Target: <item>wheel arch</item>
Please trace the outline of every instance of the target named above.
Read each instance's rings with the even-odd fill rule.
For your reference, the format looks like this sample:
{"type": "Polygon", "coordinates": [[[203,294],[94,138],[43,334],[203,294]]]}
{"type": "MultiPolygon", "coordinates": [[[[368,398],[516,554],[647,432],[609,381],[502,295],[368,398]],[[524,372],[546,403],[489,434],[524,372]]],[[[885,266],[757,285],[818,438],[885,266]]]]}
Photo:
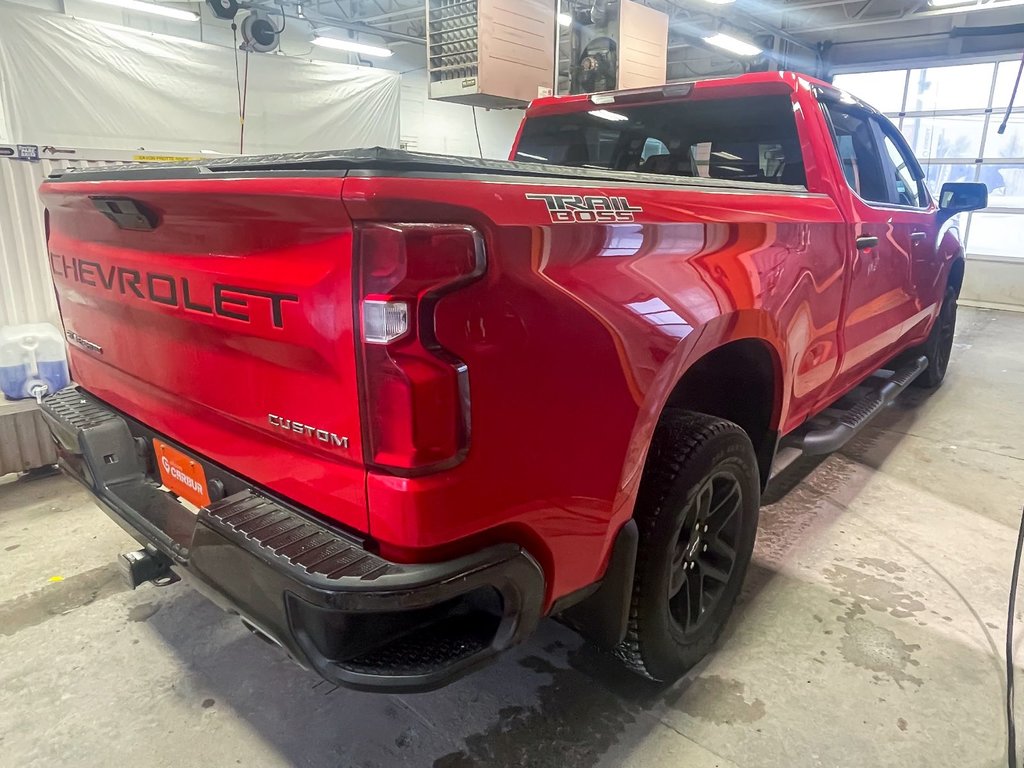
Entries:
{"type": "Polygon", "coordinates": [[[954,288],[958,298],[962,289],[965,272],[965,254],[961,249],[953,259],[950,265],[947,281],[947,286],[954,288]]]}
{"type": "Polygon", "coordinates": [[[783,395],[781,363],[775,348],[763,338],[748,337],[732,340],[712,349],[695,361],[682,373],[662,407],[662,414],[666,408],[681,408],[725,419],[741,426],[751,440],[757,457],[762,489],[768,481],[777,442],[783,395]]]}
{"type": "Polygon", "coordinates": [[[585,636],[607,648],[613,648],[625,637],[637,552],[637,532],[634,514],[639,484],[646,468],[648,451],[656,429],[667,410],[682,408],[733,421],[750,436],[757,459],[762,490],[767,483],[778,440],[778,428],[784,403],[782,356],[777,348],[763,336],[750,335],[719,339],[719,343],[692,347],[662,384],[658,397],[651,397],[635,431],[630,449],[633,466],[624,474],[616,507],[622,515],[621,527],[610,530],[609,563],[597,590],[566,601],[565,620],[585,636]],[[749,397],[752,389],[758,393],[758,397],[749,397]]]}
{"type": "Polygon", "coordinates": [[[786,358],[782,336],[776,331],[774,318],[762,312],[750,312],[721,317],[690,335],[665,362],[647,393],[631,437],[616,505],[617,509],[627,508],[631,518],[637,489],[646,463],[647,450],[666,407],[680,407],[735,421],[748,432],[756,450],[763,485],[767,480],[777,441],[779,425],[787,404],[783,362],[786,358]],[[757,391],[758,397],[750,398],[751,391],[757,391]]]}

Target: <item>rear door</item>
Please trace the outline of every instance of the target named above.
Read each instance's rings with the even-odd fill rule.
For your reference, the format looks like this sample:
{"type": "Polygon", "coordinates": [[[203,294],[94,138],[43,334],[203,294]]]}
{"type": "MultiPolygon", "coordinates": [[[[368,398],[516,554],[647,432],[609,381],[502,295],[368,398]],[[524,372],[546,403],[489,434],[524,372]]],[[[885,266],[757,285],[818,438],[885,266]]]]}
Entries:
{"type": "Polygon", "coordinates": [[[823,102],[844,177],[850,189],[851,230],[849,234],[853,251],[842,323],[843,356],[835,386],[837,391],[843,391],[878,368],[897,347],[917,311],[912,252],[907,228],[916,221],[914,212],[893,203],[889,169],[883,162],[880,130],[871,112],[859,107],[836,102],[823,102]]]}

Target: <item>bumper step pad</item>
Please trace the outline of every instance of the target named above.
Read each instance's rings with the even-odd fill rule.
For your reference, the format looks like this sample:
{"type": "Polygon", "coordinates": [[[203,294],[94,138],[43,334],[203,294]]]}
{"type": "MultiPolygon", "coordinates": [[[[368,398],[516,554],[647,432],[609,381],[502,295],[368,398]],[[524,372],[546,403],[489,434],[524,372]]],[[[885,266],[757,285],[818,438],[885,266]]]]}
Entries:
{"type": "Polygon", "coordinates": [[[361,544],[299,516],[267,497],[246,490],[206,507],[201,513],[206,524],[215,528],[229,539],[245,539],[281,559],[291,566],[301,568],[307,573],[323,575],[328,580],[355,578],[370,581],[398,570],[397,566],[367,551],[361,544]]]}

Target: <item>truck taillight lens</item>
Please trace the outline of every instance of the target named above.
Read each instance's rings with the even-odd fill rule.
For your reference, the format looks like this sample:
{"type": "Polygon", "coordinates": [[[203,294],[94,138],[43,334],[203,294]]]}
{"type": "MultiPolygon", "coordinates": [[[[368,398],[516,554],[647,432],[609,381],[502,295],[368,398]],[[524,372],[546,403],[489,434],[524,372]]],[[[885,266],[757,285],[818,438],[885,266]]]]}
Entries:
{"type": "Polygon", "coordinates": [[[363,338],[366,343],[383,344],[388,344],[404,335],[409,329],[409,304],[404,301],[394,301],[363,299],[363,338]]]}
{"type": "Polygon", "coordinates": [[[467,365],[439,344],[434,329],[434,310],[441,299],[482,275],[485,267],[484,241],[478,231],[470,226],[434,224],[358,224],[355,231],[358,295],[359,348],[365,453],[367,463],[403,474],[443,469],[460,461],[469,446],[469,385],[467,365]]]}

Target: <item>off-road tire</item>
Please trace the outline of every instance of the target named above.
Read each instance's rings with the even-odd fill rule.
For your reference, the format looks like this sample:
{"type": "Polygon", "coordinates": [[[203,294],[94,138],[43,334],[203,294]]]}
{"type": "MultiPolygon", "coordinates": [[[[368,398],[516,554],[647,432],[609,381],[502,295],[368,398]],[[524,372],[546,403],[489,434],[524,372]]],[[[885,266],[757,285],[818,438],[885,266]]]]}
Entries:
{"type": "MultiPolygon", "coordinates": [[[[626,638],[614,651],[628,667],[640,674],[658,681],[674,681],[707,654],[725,626],[743,582],[755,540],[760,500],[759,472],[754,450],[747,433],[733,422],[679,409],[665,411],[654,435],[640,487],[635,514],[639,530],[639,544],[626,638]],[[709,487],[725,493],[732,484],[739,500],[735,508],[735,527],[729,528],[734,559],[726,579],[714,582],[702,574],[714,571],[719,580],[722,576],[718,552],[727,537],[712,539],[702,524],[695,547],[692,537],[695,510],[701,509],[709,487]],[[692,570],[681,573],[701,573],[693,584],[679,575],[678,562],[687,552],[699,550],[706,544],[711,546],[693,556],[713,559],[706,567],[693,561],[692,570]],[[704,584],[714,587],[722,584],[713,600],[689,629],[684,628],[694,605],[703,605],[704,584]],[[669,596],[681,577],[684,581],[681,590],[669,596]],[[697,599],[688,592],[696,583],[697,599]],[[691,534],[684,540],[688,526],[691,534]]],[[[712,520],[710,500],[705,519],[712,520]]]]}
{"type": "Polygon", "coordinates": [[[955,329],[957,309],[957,293],[954,286],[949,286],[946,291],[940,311],[925,342],[911,353],[917,356],[924,355],[928,360],[928,367],[912,382],[915,386],[928,389],[933,389],[939,386],[945,378],[951,354],[955,329]]]}

